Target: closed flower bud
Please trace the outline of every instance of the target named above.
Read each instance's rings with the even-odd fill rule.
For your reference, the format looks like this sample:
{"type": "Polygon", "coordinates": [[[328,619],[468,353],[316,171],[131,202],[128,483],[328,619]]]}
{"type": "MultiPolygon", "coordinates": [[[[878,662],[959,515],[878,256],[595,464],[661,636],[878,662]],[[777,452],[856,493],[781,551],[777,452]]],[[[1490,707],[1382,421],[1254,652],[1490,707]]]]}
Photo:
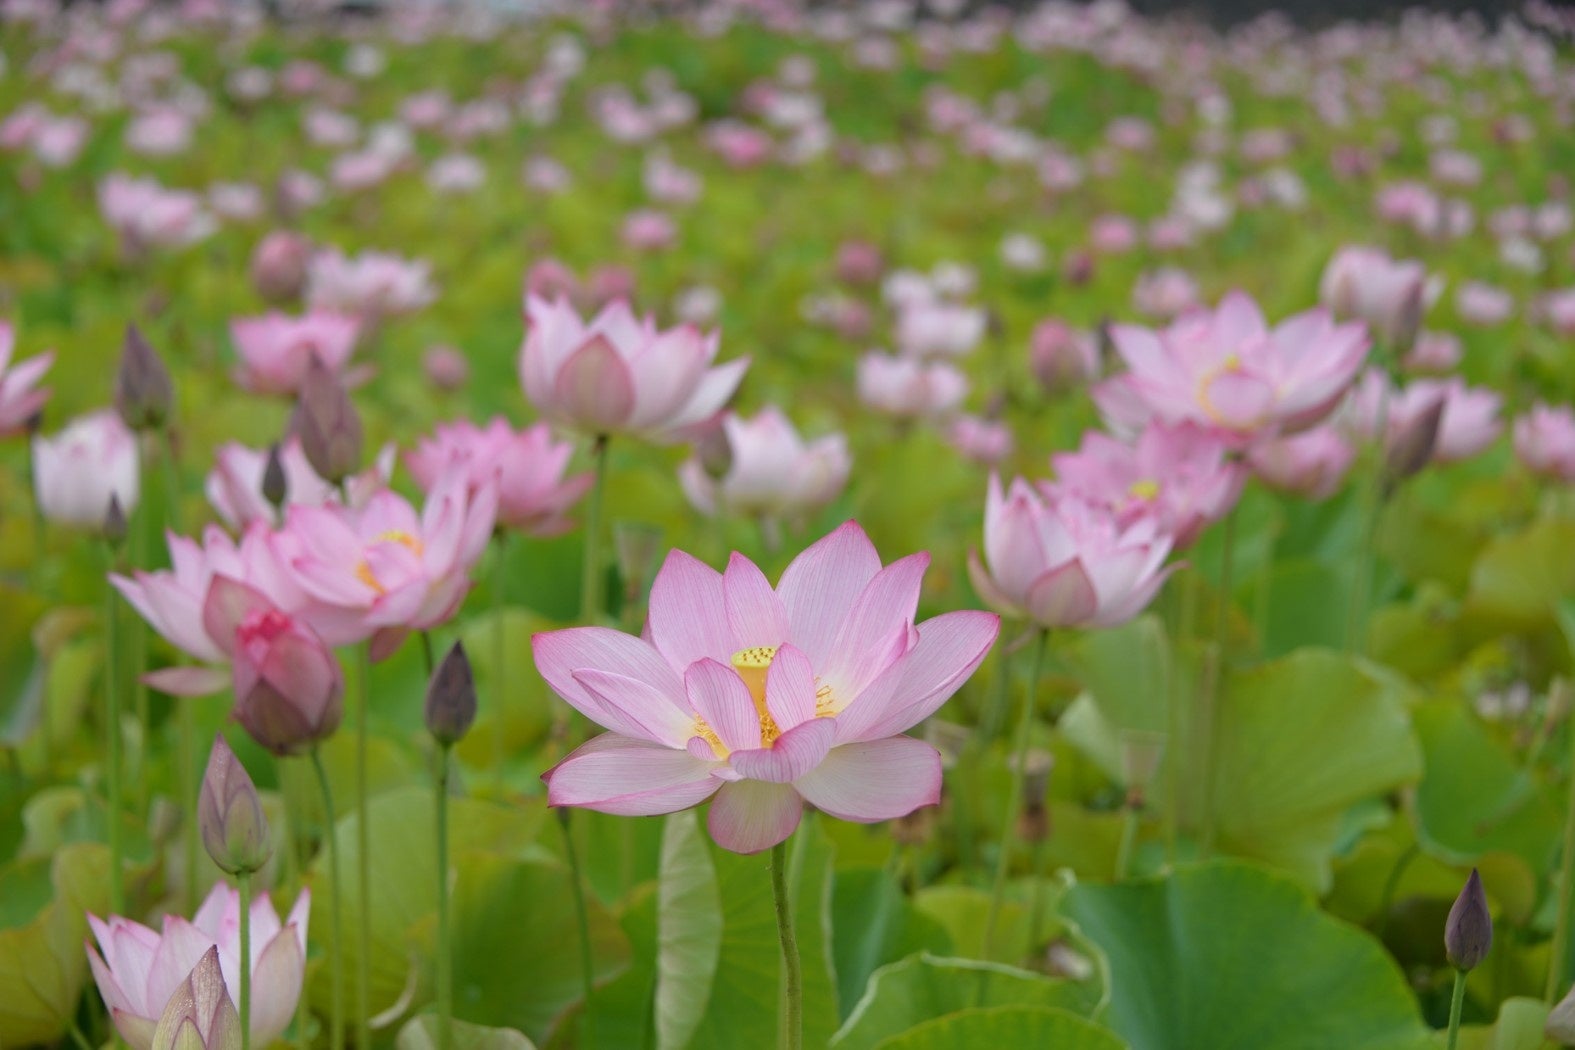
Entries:
{"type": "Polygon", "coordinates": [[[267,861],[271,853],[268,826],[256,788],[245,769],[222,736],[216,736],[205,773],[198,800],[198,823],[205,848],[219,868],[229,874],[248,874],[259,870],[267,861]]]}
{"type": "Polygon", "coordinates": [[[250,262],[250,275],[254,286],[263,298],[275,302],[292,300],[299,297],[306,283],[308,262],[313,249],[310,240],[303,235],[289,231],[273,231],[257,245],[250,262]]]}
{"type": "Polygon", "coordinates": [[[1419,472],[1432,459],[1447,401],[1441,397],[1419,414],[1409,425],[1395,434],[1384,450],[1383,485],[1386,493],[1390,492],[1400,483],[1419,472]]]}
{"type": "Polygon", "coordinates": [[[1451,965],[1463,972],[1468,972],[1478,966],[1488,954],[1491,947],[1493,927],[1487,899],[1477,870],[1474,867],[1463,889],[1451,909],[1446,922],[1445,937],[1446,956],[1451,965]]]}
{"type": "Polygon", "coordinates": [[[123,421],[133,430],[157,429],[163,426],[169,417],[173,404],[173,384],[168,368],[134,325],[128,325],[114,388],[115,406],[123,421]]]}
{"type": "Polygon", "coordinates": [[[117,494],[111,494],[102,529],[105,540],[112,549],[117,550],[122,546],[128,536],[128,522],[117,494]]]}
{"type": "Polygon", "coordinates": [[[260,488],[263,496],[276,512],[280,512],[289,495],[287,477],[281,458],[280,444],[276,443],[270,447],[265,465],[260,488]]]}
{"type": "Polygon", "coordinates": [[[191,972],[170,997],[152,1034],[152,1050],[239,1050],[242,1040],[239,1015],[226,987],[219,962],[217,944],[210,947],[191,972]]]}
{"type": "Polygon", "coordinates": [[[467,733],[475,719],[477,702],[472,669],[462,643],[456,642],[437,668],[429,683],[424,711],[426,728],[438,742],[445,747],[453,745],[467,733]]]}
{"type": "Polygon", "coordinates": [[[360,468],[362,457],[362,429],[360,420],[339,378],[314,356],[305,373],[293,421],[294,429],[309,464],[324,480],[337,485],[360,468]]]}

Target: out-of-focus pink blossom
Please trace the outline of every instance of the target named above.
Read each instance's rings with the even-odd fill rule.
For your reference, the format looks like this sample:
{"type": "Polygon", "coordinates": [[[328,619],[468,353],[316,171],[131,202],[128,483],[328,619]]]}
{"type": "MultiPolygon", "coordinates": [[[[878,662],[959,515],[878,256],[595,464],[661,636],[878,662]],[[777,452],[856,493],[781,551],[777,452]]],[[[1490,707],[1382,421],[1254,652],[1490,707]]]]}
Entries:
{"type": "Polygon", "coordinates": [[[895,335],[901,353],[918,358],[961,357],[976,347],[986,332],[988,319],[984,309],[936,301],[911,304],[902,308],[898,316],[895,335]]]}
{"type": "Polygon", "coordinates": [[[868,407],[901,419],[934,419],[947,417],[958,407],[968,391],[968,379],[953,366],[943,362],[926,363],[909,357],[897,357],[871,351],[859,359],[857,380],[859,399],[868,407]]]}
{"type": "Polygon", "coordinates": [[[839,495],[846,483],[852,463],[843,434],[826,435],[806,444],[789,419],[774,407],[767,407],[750,419],[731,412],[724,413],[719,424],[728,452],[726,470],[718,476],[712,473],[697,453],[679,466],[679,482],[690,502],[705,515],[742,515],[769,519],[798,518],[823,506],[839,495]]]}
{"type": "Polygon", "coordinates": [[[1049,318],[1036,325],[1030,337],[1029,364],[1036,379],[1051,394],[1080,388],[1097,376],[1099,368],[1099,346],[1093,334],[1073,327],[1058,319],[1049,318]]]}
{"type": "Polygon", "coordinates": [[[838,279],[845,283],[858,286],[872,285],[879,281],[885,269],[885,260],[878,246],[868,241],[850,240],[839,245],[835,262],[835,268],[838,279]]]}
{"type": "Polygon", "coordinates": [[[678,231],[675,222],[663,212],[642,208],[627,215],[621,230],[621,238],[625,245],[638,251],[657,252],[671,248],[676,240],[678,231]]]}
{"type": "MultiPolygon", "coordinates": [[[[270,453],[269,449],[253,449],[235,441],[220,446],[215,455],[215,465],[205,481],[205,493],[222,521],[234,528],[242,529],[257,521],[276,526],[282,517],[264,494],[264,478],[270,453]]],[[[278,454],[284,480],[284,497],[280,505],[302,504],[317,506],[341,501],[338,488],[318,476],[302,452],[299,440],[291,436],[280,445],[278,454]]],[[[387,487],[392,475],[395,449],[391,445],[383,448],[370,468],[345,480],[351,507],[362,506],[375,493],[387,487]]]]}
{"type": "Polygon", "coordinates": [[[1552,407],[1539,402],[1513,422],[1513,442],[1515,453],[1523,465],[1535,474],[1565,483],[1575,483],[1575,413],[1566,405],[1552,407]]]}
{"type": "Polygon", "coordinates": [[[437,296],[431,282],[430,267],[426,262],[408,260],[388,253],[364,252],[351,258],[334,248],[315,253],[308,266],[308,302],[315,308],[334,309],[378,317],[386,317],[416,311],[430,304],[437,296]]]}
{"type": "Polygon", "coordinates": [[[1467,386],[1462,378],[1418,379],[1397,391],[1379,371],[1367,370],[1340,411],[1340,423],[1350,432],[1369,441],[1379,439],[1382,422],[1382,438],[1387,446],[1411,430],[1418,418],[1441,401],[1444,406],[1432,452],[1432,462],[1449,463],[1474,456],[1492,444],[1502,432],[1501,396],[1495,391],[1467,386]]]}
{"type": "Polygon", "coordinates": [[[332,373],[343,373],[354,352],[361,322],[353,315],[326,310],[315,310],[299,318],[274,311],[259,317],[233,319],[230,325],[231,337],[239,359],[234,379],[243,389],[260,394],[291,396],[297,395],[313,357],[332,373]]]}
{"type": "Polygon", "coordinates": [[[11,322],[0,319],[0,436],[12,436],[25,430],[40,413],[51,392],[48,388],[36,386],[54,361],[54,351],[43,352],[12,366],[12,357],[15,347],[15,329],[11,322]]]}
{"type": "Polygon", "coordinates": [[[136,437],[112,408],[77,417],[53,436],[34,435],[32,445],[33,476],[38,509],[48,521],[92,531],[102,530],[113,499],[117,499],[122,513],[129,519],[138,502],[140,474],[136,437]]]}
{"type": "Polygon", "coordinates": [[[1360,246],[1341,248],[1325,267],[1320,284],[1320,299],[1338,318],[1363,320],[1382,343],[1403,353],[1416,337],[1424,309],[1437,297],[1438,287],[1430,288],[1424,264],[1415,260],[1395,260],[1382,250],[1360,246]]]}
{"type": "Polygon", "coordinates": [[[1511,293],[1504,289],[1479,281],[1466,281],[1456,290],[1455,306],[1462,320],[1475,325],[1489,326],[1501,324],[1509,320],[1515,310],[1515,300],[1511,293]]]}
{"type": "Polygon", "coordinates": [[[1464,355],[1460,338],[1451,333],[1423,331],[1419,333],[1412,347],[1403,360],[1404,367],[1411,372],[1441,374],[1451,372],[1457,367],[1464,355]]]}
{"type": "Polygon", "coordinates": [[[215,219],[204,208],[200,197],[191,192],[167,190],[152,180],[131,178],[118,174],[110,174],[99,183],[98,196],[101,213],[112,228],[116,230],[128,250],[138,253],[151,247],[182,247],[206,238],[218,227],[215,219]]]}
{"type": "Polygon", "coordinates": [[[1323,425],[1300,433],[1259,443],[1247,452],[1246,460],[1254,474],[1271,488],[1317,500],[1328,498],[1340,488],[1354,460],[1355,450],[1333,425],[1323,425]]]}
{"type": "Polygon", "coordinates": [[[253,252],[250,263],[250,274],[253,285],[265,300],[283,302],[298,298],[305,286],[307,275],[307,265],[313,250],[311,241],[302,234],[287,230],[275,230],[266,235],[257,245],[253,252]]]}
{"type": "Polygon", "coordinates": [[[434,345],[425,351],[422,358],[422,370],[426,381],[439,390],[451,391],[461,389],[469,378],[470,371],[468,358],[458,348],[448,345],[434,345]]]}
{"type": "Polygon", "coordinates": [[[995,465],[1011,455],[1014,449],[1014,439],[1010,428],[1002,421],[970,415],[962,415],[953,420],[947,432],[949,442],[963,455],[974,462],[989,466],[995,465]]]}
{"type": "Polygon", "coordinates": [[[1139,312],[1158,319],[1169,320],[1199,305],[1201,294],[1195,279],[1186,271],[1176,267],[1167,266],[1143,272],[1139,277],[1132,294],[1133,305],[1139,312]]]}
{"type": "Polygon", "coordinates": [[[554,535],[570,527],[565,514],[589,489],[594,479],[591,474],[563,476],[574,449],[570,443],[555,441],[544,422],[517,431],[499,416],[483,428],[464,420],[437,426],[432,436],[421,440],[405,457],[406,466],[422,490],[429,492],[450,475],[463,476],[473,496],[486,486],[495,487],[497,494],[497,524],[538,536],[554,535]]]}

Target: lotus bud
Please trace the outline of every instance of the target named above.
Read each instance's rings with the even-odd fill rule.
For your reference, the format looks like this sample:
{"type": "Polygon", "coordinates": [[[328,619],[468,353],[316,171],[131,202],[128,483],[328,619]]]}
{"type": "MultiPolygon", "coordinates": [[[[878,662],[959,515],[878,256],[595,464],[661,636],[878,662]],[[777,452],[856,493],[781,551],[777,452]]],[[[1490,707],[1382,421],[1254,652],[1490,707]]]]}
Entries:
{"type": "Polygon", "coordinates": [[[702,467],[711,478],[719,481],[726,476],[732,466],[733,456],[731,445],[725,430],[718,419],[715,423],[698,436],[693,444],[696,455],[702,467]]]}
{"type": "Polygon", "coordinates": [[[1087,333],[1079,331],[1059,320],[1051,318],[1038,323],[1030,336],[1029,363],[1035,378],[1048,393],[1057,394],[1083,386],[1096,376],[1098,365],[1098,349],[1094,338],[1087,333]]]}
{"type": "Polygon", "coordinates": [[[274,442],[270,447],[261,482],[261,493],[276,512],[280,512],[289,495],[287,477],[282,463],[280,445],[274,442]]]}
{"type": "Polygon", "coordinates": [[[1447,959],[1460,972],[1470,972],[1485,959],[1491,947],[1493,926],[1487,899],[1477,869],[1473,869],[1464,887],[1451,909],[1446,922],[1444,939],[1447,959]]]}
{"type": "Polygon", "coordinates": [[[123,421],[133,430],[149,430],[161,428],[169,417],[173,404],[173,383],[167,367],[135,325],[128,325],[114,387],[115,406],[123,421]]]}
{"type": "Polygon", "coordinates": [[[262,868],[271,854],[268,824],[255,786],[245,769],[222,736],[216,735],[198,798],[198,823],[205,849],[220,869],[232,875],[249,874],[262,868]]]}
{"type": "Polygon", "coordinates": [[[358,470],[362,459],[362,425],[347,392],[336,375],[314,355],[305,372],[293,421],[294,429],[306,458],[318,475],[332,484],[338,485],[358,470]]]}
{"type": "Polygon", "coordinates": [[[1394,435],[1385,448],[1383,470],[1383,488],[1386,495],[1402,482],[1420,471],[1431,460],[1436,444],[1441,421],[1446,405],[1445,399],[1441,396],[1434,403],[1421,413],[1403,430],[1394,435]]]}
{"type": "Polygon", "coordinates": [[[111,549],[117,551],[122,547],[128,535],[128,522],[118,496],[112,492],[102,527],[103,537],[111,549]]]}
{"type": "Polygon", "coordinates": [[[461,642],[456,642],[439,665],[429,682],[424,711],[426,728],[445,749],[460,740],[469,730],[476,716],[477,701],[472,668],[461,642]]]}
{"type": "Polygon", "coordinates": [[[172,993],[152,1035],[152,1050],[239,1050],[242,1040],[239,1015],[224,982],[219,962],[217,945],[212,945],[184,981],[172,993]]]}
{"type": "Polygon", "coordinates": [[[312,252],[312,243],[304,235],[289,231],[275,231],[268,234],[256,247],[250,260],[250,274],[253,285],[263,298],[272,302],[286,302],[299,297],[305,285],[309,258],[312,252]]]}

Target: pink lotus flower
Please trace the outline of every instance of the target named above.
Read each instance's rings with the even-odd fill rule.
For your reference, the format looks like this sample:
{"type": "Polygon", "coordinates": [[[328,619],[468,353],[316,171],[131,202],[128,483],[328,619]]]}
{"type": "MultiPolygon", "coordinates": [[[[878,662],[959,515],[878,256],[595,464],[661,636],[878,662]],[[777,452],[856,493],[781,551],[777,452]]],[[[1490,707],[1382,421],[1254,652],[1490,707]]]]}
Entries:
{"type": "Polygon", "coordinates": [[[1335,407],[1355,377],[1365,357],[1368,342],[1361,324],[1334,324],[1324,309],[1305,311],[1269,330],[1254,300],[1235,291],[1224,298],[1217,309],[1192,312],[1158,332],[1130,325],[1113,325],[1110,333],[1116,349],[1131,370],[1131,390],[1157,419],[1171,423],[1192,422],[1219,432],[1235,445],[1244,445],[1266,434],[1303,429],[1321,420],[1335,407]]]}
{"type": "Polygon", "coordinates": [[[719,333],[705,334],[690,325],[659,332],[652,318],[638,319],[625,302],[614,302],[586,324],[566,301],[547,302],[531,297],[525,305],[529,329],[520,353],[519,374],[527,397],[549,421],[593,435],[625,433],[665,440],[717,414],[734,394],[750,361],[745,357],[712,368],[720,343],[719,333]]]}
{"type": "Polygon", "coordinates": [[[1482,281],[1466,281],[1456,291],[1455,306],[1462,320],[1475,325],[1490,326],[1501,324],[1509,320],[1515,311],[1515,300],[1512,294],[1506,290],[1482,281]]]}
{"type": "Polygon", "coordinates": [[[1430,285],[1424,265],[1417,260],[1395,260],[1382,250],[1363,246],[1341,248],[1326,266],[1320,282],[1320,299],[1337,317],[1365,321],[1378,339],[1388,346],[1402,351],[1410,347],[1416,336],[1424,309],[1438,297],[1438,285],[1430,285]]]}
{"type": "Polygon", "coordinates": [[[851,461],[843,434],[829,434],[806,445],[789,419],[774,407],[766,407],[751,419],[725,412],[719,424],[729,453],[726,469],[718,476],[711,473],[699,455],[692,456],[678,467],[679,482],[690,502],[705,515],[724,513],[771,519],[799,517],[826,505],[840,493],[847,482],[851,461]]]}
{"type": "Polygon", "coordinates": [[[839,245],[835,261],[835,269],[839,281],[854,285],[873,285],[879,281],[885,269],[885,260],[878,246],[867,241],[850,240],[839,245]]]}
{"type": "Polygon", "coordinates": [[[314,355],[330,372],[342,373],[356,347],[361,322],[354,315],[324,310],[315,310],[303,316],[293,317],[276,311],[259,317],[237,318],[230,323],[231,337],[241,362],[235,373],[236,382],[249,392],[293,397],[298,394],[309,364],[314,355]]]}
{"type": "Polygon", "coordinates": [[[621,239],[625,245],[637,251],[658,252],[672,247],[678,235],[677,225],[670,217],[659,211],[648,209],[640,209],[627,214],[621,230],[621,239]]]}
{"type": "Polygon", "coordinates": [[[171,994],[153,1032],[152,1050],[242,1050],[243,1042],[238,1011],[223,981],[217,946],[211,946],[186,978],[171,994]]]}
{"type": "MultiPolygon", "coordinates": [[[[259,521],[275,527],[280,523],[280,515],[263,493],[263,481],[270,453],[268,449],[253,449],[234,441],[220,446],[215,455],[215,465],[205,481],[205,493],[220,518],[232,528],[241,529],[259,521]]],[[[303,452],[299,440],[292,435],[279,446],[279,458],[285,481],[284,505],[301,504],[315,506],[340,502],[339,490],[317,474],[303,452]]],[[[394,448],[391,444],[382,449],[373,465],[365,471],[346,480],[351,507],[363,507],[373,494],[388,487],[394,466],[394,448]]]]}
{"type": "Polygon", "coordinates": [[[901,734],[933,713],[978,667],[999,633],[998,617],[975,611],[950,612],[915,625],[914,617],[928,554],[915,554],[885,567],[863,530],[850,521],[804,551],[788,566],[774,590],[755,564],[735,552],[723,574],[676,550],[670,554],[654,581],[645,638],[594,626],[538,634],[532,639],[537,669],[564,701],[613,732],[594,738],[545,774],[550,805],[584,807],[624,816],[680,811],[714,797],[707,824],[716,843],[738,853],[757,853],[786,839],[797,828],[804,800],[838,819],[865,822],[893,819],[940,800],[940,755],[928,744],[901,734]]]}
{"type": "Polygon", "coordinates": [[[953,420],[947,434],[949,442],[963,455],[974,462],[986,465],[993,465],[1011,455],[1015,444],[1012,432],[1008,426],[998,420],[969,415],[962,415],[953,420]]]}
{"type": "Polygon", "coordinates": [[[858,363],[857,380],[859,399],[868,407],[901,419],[937,419],[946,417],[958,407],[968,391],[968,380],[959,370],[943,362],[928,364],[908,357],[896,357],[872,352],[861,357],[858,363]]]}
{"type": "Polygon", "coordinates": [[[985,335],[988,319],[984,310],[955,304],[933,301],[910,304],[901,309],[897,319],[895,337],[902,354],[918,358],[956,358],[971,352],[985,335]]]}
{"type": "Polygon", "coordinates": [[[50,395],[49,388],[36,388],[36,385],[54,361],[54,351],[46,351],[11,367],[11,360],[15,345],[15,330],[10,321],[0,320],[0,436],[11,436],[25,430],[37,416],[50,395]]]}
{"type": "Polygon", "coordinates": [[[1199,305],[1200,291],[1194,278],[1186,271],[1177,267],[1167,266],[1141,273],[1133,289],[1132,300],[1135,309],[1148,316],[1163,319],[1172,319],[1199,305]]]}
{"type": "Polygon", "coordinates": [[[1575,413],[1567,406],[1552,407],[1539,403],[1515,420],[1513,427],[1513,442],[1516,455],[1529,471],[1537,475],[1567,483],[1575,483],[1575,413]]]}
{"type": "MultiPolygon", "coordinates": [[[[217,946],[219,963],[226,987],[239,988],[239,893],[221,883],[212,889],[191,921],[166,914],[160,932],[116,915],[105,921],[89,914],[88,921],[99,947],[87,946],[88,960],[96,983],[118,1032],[134,1050],[152,1050],[155,1029],[172,995],[209,950],[217,946]]],[[[251,989],[250,1029],[253,1046],[265,1047],[279,1039],[293,1018],[304,975],[310,894],[304,889],[282,925],[268,894],[258,894],[250,907],[251,989]]]]}
{"type": "Polygon", "coordinates": [[[1408,371],[1441,374],[1453,371],[1461,361],[1463,350],[1459,337],[1451,333],[1425,332],[1419,333],[1412,347],[1403,360],[1403,365],[1408,371]]]}
{"type": "Polygon", "coordinates": [[[1316,500],[1322,500],[1334,494],[1343,482],[1354,460],[1355,450],[1333,426],[1321,426],[1297,434],[1262,442],[1248,451],[1246,460],[1254,474],[1272,488],[1316,500]]]}
{"type": "Polygon", "coordinates": [[[422,356],[422,373],[427,382],[439,390],[450,391],[461,389],[470,376],[469,362],[463,352],[456,347],[440,344],[428,348],[422,356]]]}
{"type": "Polygon", "coordinates": [[[414,312],[430,304],[437,296],[431,283],[430,266],[424,262],[407,260],[392,254],[368,251],[349,258],[335,248],[315,254],[308,265],[307,301],[314,307],[382,317],[414,312]]]}
{"type": "Polygon", "coordinates": [[[1495,391],[1469,387],[1458,376],[1445,379],[1418,379],[1397,391],[1383,374],[1370,369],[1356,386],[1341,411],[1341,424],[1350,432],[1369,441],[1381,437],[1387,447],[1411,430],[1418,418],[1442,400],[1444,406],[1431,456],[1433,462],[1446,463],[1468,458],[1484,450],[1498,438],[1503,426],[1499,414],[1503,398],[1495,391]]]}
{"type": "Polygon", "coordinates": [[[566,512],[587,493],[595,478],[589,472],[565,478],[564,474],[573,452],[571,443],[554,441],[550,429],[544,422],[516,431],[501,417],[496,417],[484,428],[465,420],[437,426],[432,437],[423,439],[404,459],[421,490],[431,492],[450,475],[463,476],[473,499],[485,488],[495,488],[497,495],[497,524],[537,536],[555,535],[569,528],[566,512]]]}
{"type": "Polygon", "coordinates": [[[495,523],[499,495],[495,486],[483,486],[472,495],[462,475],[443,478],[428,496],[420,517],[404,498],[388,490],[377,493],[359,510],[333,505],[316,507],[297,505],[287,509],[284,529],[272,537],[276,554],[311,600],[302,615],[331,645],[341,645],[372,638],[375,655],[387,656],[410,630],[434,627],[452,617],[470,586],[468,574],[484,550],[495,523]]]}
{"type": "Polygon", "coordinates": [[[128,429],[116,411],[109,409],[78,417],[53,436],[34,435],[32,445],[35,496],[42,514],[52,522],[95,531],[103,527],[112,497],[118,499],[122,513],[129,518],[138,503],[140,478],[136,436],[128,429]]]}
{"type": "Polygon", "coordinates": [[[1093,430],[1084,435],[1079,451],[1052,456],[1056,480],[1048,489],[1058,497],[1069,492],[1088,502],[1110,508],[1122,529],[1150,517],[1159,531],[1170,536],[1176,549],[1190,547],[1205,526],[1224,517],[1235,505],[1246,477],[1244,469],[1230,458],[1226,445],[1212,432],[1189,424],[1173,427],[1151,423],[1130,445],[1093,430]]]}
{"type": "Polygon", "coordinates": [[[985,560],[981,561],[976,550],[969,553],[969,577],[981,598],[1003,616],[1029,619],[1043,628],[1115,626],[1130,619],[1145,607],[1169,573],[1162,566],[1171,549],[1171,538],[1160,533],[1153,516],[1142,516],[1123,526],[1114,512],[1071,493],[1040,494],[1025,480],[1015,479],[1004,495],[998,477],[992,474],[989,483],[984,522],[985,560]]]}
{"type": "Polygon", "coordinates": [[[101,213],[109,224],[120,236],[128,251],[139,252],[151,247],[183,247],[205,238],[217,229],[217,222],[204,208],[200,197],[191,192],[167,190],[152,179],[135,179],[112,173],[99,183],[98,196],[101,213]]]}
{"type": "Polygon", "coordinates": [[[1078,388],[1094,378],[1099,371],[1099,350],[1097,341],[1092,334],[1075,328],[1058,319],[1050,318],[1037,323],[1030,337],[1029,362],[1031,371],[1047,392],[1056,393],[1078,388]]]}

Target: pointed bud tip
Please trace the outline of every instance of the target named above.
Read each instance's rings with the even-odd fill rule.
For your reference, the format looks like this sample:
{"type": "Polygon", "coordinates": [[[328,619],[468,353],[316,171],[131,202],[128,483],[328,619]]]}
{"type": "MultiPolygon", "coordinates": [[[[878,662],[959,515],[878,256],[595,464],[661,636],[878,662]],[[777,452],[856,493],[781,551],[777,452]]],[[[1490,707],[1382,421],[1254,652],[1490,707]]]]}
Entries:
{"type": "Polygon", "coordinates": [[[128,522],[118,495],[112,492],[103,522],[103,536],[112,549],[117,550],[122,546],[128,536],[128,522]]]}
{"type": "Polygon", "coordinates": [[[255,784],[222,735],[215,735],[198,800],[198,826],[205,848],[217,866],[229,874],[253,873],[267,864],[272,851],[268,825],[255,784]]]}
{"type": "Polygon", "coordinates": [[[425,708],[425,720],[428,730],[439,743],[450,747],[467,733],[475,719],[477,702],[472,668],[462,643],[456,641],[433,674],[428,689],[425,708]]]}
{"type": "Polygon", "coordinates": [[[117,410],[125,423],[134,430],[158,429],[166,424],[173,406],[173,382],[167,366],[134,324],[128,324],[114,386],[114,399],[117,410]]]}
{"type": "Polygon", "coordinates": [[[1473,868],[1467,882],[1451,908],[1446,922],[1445,935],[1446,956],[1451,965],[1464,973],[1477,967],[1485,958],[1491,949],[1493,926],[1487,898],[1477,869],[1473,868]]]}
{"type": "Polygon", "coordinates": [[[282,462],[279,443],[274,443],[270,447],[261,482],[261,494],[276,511],[280,511],[288,496],[288,483],[282,462]]]}

